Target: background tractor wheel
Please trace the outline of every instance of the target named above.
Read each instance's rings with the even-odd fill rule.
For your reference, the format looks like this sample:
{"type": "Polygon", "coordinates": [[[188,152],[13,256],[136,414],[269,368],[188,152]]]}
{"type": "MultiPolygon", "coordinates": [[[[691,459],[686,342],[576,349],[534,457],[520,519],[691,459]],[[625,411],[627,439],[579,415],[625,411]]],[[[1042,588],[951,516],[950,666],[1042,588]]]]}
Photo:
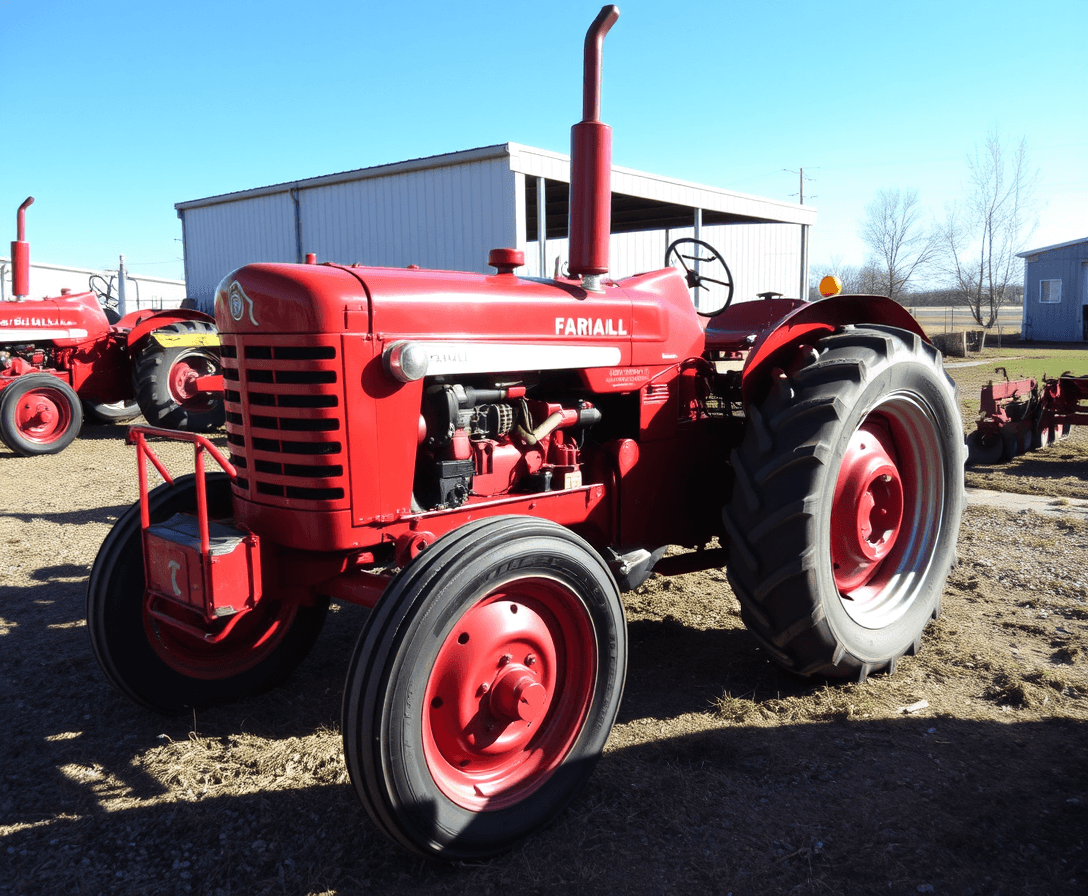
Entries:
{"type": "Polygon", "coordinates": [[[863,680],[870,672],[890,671],[901,654],[917,651],[924,626],[938,614],[941,592],[953,559],[964,499],[964,442],[954,385],[943,371],[940,354],[915,334],[887,327],[851,327],[817,342],[813,360],[788,377],[782,372],[763,401],[749,408],[749,422],[741,445],[732,453],[736,479],[731,505],[723,515],[731,538],[729,576],[747,626],[779,664],[799,674],[863,680]]]}
{"type": "Polygon", "coordinates": [[[60,452],[74,440],[81,428],[83,417],[81,404],[77,395],[67,383],[50,374],[31,373],[17,378],[0,393],[0,437],[11,450],[20,455],[33,456],[60,452]]]}
{"type": "Polygon", "coordinates": [[[96,422],[104,424],[126,423],[140,416],[141,412],[137,402],[133,400],[108,403],[98,403],[84,402],[83,405],[86,417],[96,422]]]}
{"type": "MultiPolygon", "coordinates": [[[[283,682],[308,653],[320,632],[328,607],[327,598],[310,607],[280,600],[266,591],[257,607],[241,618],[225,639],[213,644],[199,634],[170,625],[148,613],[142,555],[140,510],[138,502],[122,515],[104,541],[93,564],[89,580],[86,611],[89,634],[94,655],[111,683],[137,703],[164,711],[234,701],[283,682]]],[[[195,477],[190,474],[152,490],[149,496],[151,523],[196,510],[195,477]]],[[[208,510],[213,519],[229,519],[232,511],[229,477],[217,472],[207,477],[208,510]]],[[[215,634],[225,623],[217,621],[205,634],[215,634]]],[[[182,621],[194,626],[192,614],[182,621]]]]}
{"type": "Polygon", "coordinates": [[[579,792],[597,762],[619,710],[626,665],[626,631],[617,586],[603,561],[582,539],[555,523],[526,517],[500,517],[467,524],[429,547],[397,575],[366,623],[352,658],[345,687],[342,725],[347,766],[358,795],[378,827],[392,839],[423,855],[474,860],[505,851],[553,819],[579,792]]]}
{"type": "Polygon", "coordinates": [[[197,391],[195,381],[198,377],[220,373],[219,349],[205,346],[166,347],[155,341],[155,333],[186,335],[196,335],[216,332],[213,324],[199,320],[187,320],[165,325],[143,339],[134,353],[132,380],[137,403],[148,424],[152,426],[195,432],[212,430],[222,425],[225,417],[222,395],[197,391]]]}

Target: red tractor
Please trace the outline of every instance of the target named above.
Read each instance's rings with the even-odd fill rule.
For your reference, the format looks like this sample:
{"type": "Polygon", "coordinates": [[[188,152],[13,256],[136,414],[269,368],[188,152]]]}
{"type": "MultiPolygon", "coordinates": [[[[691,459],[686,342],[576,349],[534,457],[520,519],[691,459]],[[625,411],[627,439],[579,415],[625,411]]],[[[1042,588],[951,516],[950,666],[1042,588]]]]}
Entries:
{"type": "Polygon", "coordinates": [[[201,377],[214,377],[219,373],[218,340],[213,318],[194,310],[136,311],[119,318],[102,307],[94,290],[74,294],[65,289],[60,296],[29,301],[29,244],[25,238],[25,212],[34,199],[30,196],[17,210],[17,239],[11,243],[13,301],[0,303],[0,438],[15,453],[26,456],[55,453],[68,446],[81,429],[84,406],[92,417],[102,422],[126,421],[142,414],[150,424],[162,427],[201,431],[222,425],[223,418],[222,396],[199,389],[201,377]]]}
{"type": "Polygon", "coordinates": [[[93,649],[110,682],[138,704],[167,711],[244,697],[283,681],[313,646],[331,599],[372,607],[350,662],[343,695],[342,732],[349,777],[374,822],[388,837],[424,855],[469,859],[504,851],[553,819],[584,785],[614,725],[624,686],[627,646],[621,594],[650,576],[725,566],[751,632],[770,657],[795,674],[857,681],[894,668],[900,656],[917,652],[953,559],[964,499],[964,441],[953,384],[916,321],[893,301],[868,295],[809,302],[775,297],[731,305],[731,279],[719,255],[704,244],[669,247],[685,265],[609,280],[610,130],[598,118],[601,46],[619,11],[605,6],[586,35],[585,119],[573,127],[569,277],[519,279],[520,251],[492,250],[493,275],[322,264],[253,264],[228,274],[217,289],[230,458],[195,434],[196,474],[171,479],[145,438],[159,431],[135,428],[142,499],[120,518],[100,549],[90,577],[86,612],[93,649]],[[723,307],[701,321],[688,289],[725,288],[723,307]],[[168,481],[148,490],[148,460],[168,481]],[[223,471],[204,474],[209,453],[223,471]],[[741,353],[744,366],[720,362],[741,353]]]}

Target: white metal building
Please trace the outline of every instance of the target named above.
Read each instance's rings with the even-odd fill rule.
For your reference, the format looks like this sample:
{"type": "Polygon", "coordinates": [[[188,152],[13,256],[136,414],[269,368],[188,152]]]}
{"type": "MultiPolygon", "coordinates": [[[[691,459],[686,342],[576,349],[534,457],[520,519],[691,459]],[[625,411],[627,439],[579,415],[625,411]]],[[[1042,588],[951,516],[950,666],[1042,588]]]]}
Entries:
{"type": "MultiPolygon", "coordinates": [[[[231,271],[249,262],[302,262],[309,252],[319,260],[393,267],[416,264],[423,268],[486,272],[489,249],[508,246],[525,251],[526,266],[517,272],[524,276],[552,276],[567,259],[569,156],[512,142],[242,191],[175,204],[182,222],[187,292],[202,309],[209,310],[217,284],[231,271]]],[[[816,222],[816,209],[613,166],[610,276],[617,278],[662,267],[668,242],[679,237],[696,236],[716,247],[728,262],[736,285],[737,302],[766,291],[808,296],[807,228],[816,222]]]]}
{"type": "MultiPolygon", "coordinates": [[[[31,261],[29,273],[29,300],[60,296],[62,289],[68,289],[75,293],[87,291],[90,277],[96,275],[101,278],[98,285],[110,289],[112,295],[116,295],[118,271],[89,269],[31,261]]],[[[178,280],[137,275],[126,271],[126,300],[127,310],[177,308],[186,297],[185,282],[178,280]]],[[[13,300],[12,281],[12,266],[10,258],[0,256],[0,302],[13,300]]]]}

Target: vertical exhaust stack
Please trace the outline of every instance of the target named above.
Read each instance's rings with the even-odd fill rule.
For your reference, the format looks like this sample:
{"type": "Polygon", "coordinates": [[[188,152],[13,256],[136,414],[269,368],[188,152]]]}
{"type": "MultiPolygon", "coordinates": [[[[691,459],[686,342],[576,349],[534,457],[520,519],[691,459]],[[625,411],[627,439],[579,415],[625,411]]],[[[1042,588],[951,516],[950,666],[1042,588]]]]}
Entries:
{"type": "Polygon", "coordinates": [[[25,210],[36,200],[31,196],[26,199],[19,208],[17,214],[17,239],[11,243],[12,277],[13,294],[16,300],[27,297],[29,293],[29,281],[30,259],[29,243],[25,240],[25,210]]]}
{"type": "Polygon", "coordinates": [[[601,278],[608,271],[611,206],[611,128],[600,121],[601,77],[603,39],[619,16],[619,8],[611,5],[603,7],[586,34],[584,49],[583,119],[571,129],[571,163],[569,209],[569,271],[572,276],[581,276],[586,290],[601,291],[601,278]]]}

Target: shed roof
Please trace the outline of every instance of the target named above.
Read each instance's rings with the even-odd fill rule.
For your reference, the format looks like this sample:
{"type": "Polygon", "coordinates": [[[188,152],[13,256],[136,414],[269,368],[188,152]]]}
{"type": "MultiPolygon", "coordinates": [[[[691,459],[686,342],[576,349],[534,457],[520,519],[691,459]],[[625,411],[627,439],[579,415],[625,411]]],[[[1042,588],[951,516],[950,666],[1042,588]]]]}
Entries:
{"type": "Polygon", "coordinates": [[[1088,243],[1088,237],[1082,237],[1082,238],[1048,246],[1017,253],[1017,257],[1025,258],[1028,256],[1034,255],[1053,250],[1065,248],[1082,243],[1088,243]]]}
{"type": "MultiPolygon", "coordinates": [[[[612,228],[615,233],[691,225],[691,209],[702,208],[704,224],[735,223],[773,223],[814,224],[817,216],[814,207],[778,201],[620,167],[612,166],[612,228]]],[[[176,203],[179,214],[185,210],[308,188],[389,176],[504,157],[509,157],[511,170],[534,178],[544,176],[546,183],[547,236],[566,234],[569,195],[564,186],[570,180],[570,159],[568,155],[514,143],[506,143],[347,171],[176,203]]],[[[528,191],[531,206],[528,216],[535,229],[535,191],[528,191]]]]}

